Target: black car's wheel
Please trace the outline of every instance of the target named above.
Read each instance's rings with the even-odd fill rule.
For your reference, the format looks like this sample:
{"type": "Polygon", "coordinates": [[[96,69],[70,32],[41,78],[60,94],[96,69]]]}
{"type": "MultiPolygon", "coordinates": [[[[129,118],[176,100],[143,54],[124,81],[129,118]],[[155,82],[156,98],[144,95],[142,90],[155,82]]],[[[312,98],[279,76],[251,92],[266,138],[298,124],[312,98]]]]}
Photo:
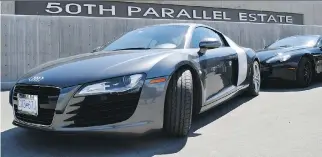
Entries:
{"type": "Polygon", "coordinates": [[[307,87],[311,84],[312,80],[313,74],[312,64],[309,58],[305,57],[303,57],[300,61],[298,66],[296,79],[298,86],[303,87],[307,87]]]}
{"type": "Polygon", "coordinates": [[[259,94],[261,83],[261,77],[260,70],[260,66],[258,61],[254,61],[251,69],[251,77],[249,85],[247,92],[247,95],[252,96],[258,96],[259,94]]]}
{"type": "Polygon", "coordinates": [[[165,106],[164,117],[164,123],[163,127],[165,132],[170,135],[175,136],[181,137],[187,135],[190,129],[191,125],[193,102],[193,80],[191,72],[187,69],[183,69],[175,73],[170,80],[169,85],[167,90],[165,106]]]}

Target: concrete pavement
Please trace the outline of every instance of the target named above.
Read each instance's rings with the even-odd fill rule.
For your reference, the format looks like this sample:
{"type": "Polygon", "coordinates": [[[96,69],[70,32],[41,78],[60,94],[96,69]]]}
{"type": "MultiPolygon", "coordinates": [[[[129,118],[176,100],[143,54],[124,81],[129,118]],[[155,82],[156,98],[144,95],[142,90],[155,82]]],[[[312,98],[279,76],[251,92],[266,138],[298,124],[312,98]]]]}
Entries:
{"type": "Polygon", "coordinates": [[[159,134],[154,134],[149,136],[137,138],[133,137],[129,138],[125,137],[111,137],[107,135],[61,135],[39,132],[29,131],[11,126],[12,116],[12,112],[8,102],[8,92],[1,92],[1,112],[2,116],[1,125],[1,141],[2,157],[70,157],[79,157],[124,156],[128,157],[137,156],[141,157],[158,156],[208,157],[322,157],[322,84],[318,83],[308,89],[280,88],[276,88],[264,89],[258,97],[251,99],[240,96],[199,116],[193,122],[192,130],[188,138],[181,139],[169,138],[159,134]]]}

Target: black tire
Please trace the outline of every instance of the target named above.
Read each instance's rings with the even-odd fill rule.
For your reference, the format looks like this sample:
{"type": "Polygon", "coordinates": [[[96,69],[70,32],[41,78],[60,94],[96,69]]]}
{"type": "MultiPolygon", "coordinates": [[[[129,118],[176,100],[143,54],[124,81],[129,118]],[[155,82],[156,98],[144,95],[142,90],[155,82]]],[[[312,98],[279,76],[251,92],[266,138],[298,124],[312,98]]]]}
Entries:
{"type": "Polygon", "coordinates": [[[305,57],[303,57],[300,61],[298,67],[296,77],[296,81],[298,86],[301,87],[308,87],[312,83],[312,79],[314,74],[313,72],[313,68],[312,63],[309,58],[305,57]]]}
{"type": "Polygon", "coordinates": [[[169,85],[167,90],[165,106],[164,117],[164,123],[163,128],[166,133],[172,136],[183,137],[188,135],[191,125],[192,114],[193,102],[193,80],[191,72],[187,69],[183,69],[175,73],[170,80],[169,85]]]}
{"type": "Polygon", "coordinates": [[[254,61],[251,68],[251,73],[249,81],[250,81],[249,86],[246,93],[249,96],[258,96],[259,94],[261,82],[260,69],[260,63],[258,61],[254,61]],[[256,69],[257,71],[256,75],[254,75],[255,71],[256,69]],[[258,82],[256,85],[257,80],[258,82]],[[259,68],[257,69],[254,68],[259,68]],[[256,79],[256,83],[255,81],[256,79]]]}

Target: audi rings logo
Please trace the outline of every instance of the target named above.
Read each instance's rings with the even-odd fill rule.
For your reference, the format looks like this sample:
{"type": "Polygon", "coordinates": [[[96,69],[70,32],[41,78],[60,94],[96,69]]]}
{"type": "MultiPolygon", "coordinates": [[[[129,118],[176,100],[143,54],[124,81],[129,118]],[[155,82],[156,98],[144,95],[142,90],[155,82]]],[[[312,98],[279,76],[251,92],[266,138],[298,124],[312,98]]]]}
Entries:
{"type": "Polygon", "coordinates": [[[33,82],[39,82],[45,78],[42,76],[35,76],[28,79],[30,80],[28,81],[33,82]]]}

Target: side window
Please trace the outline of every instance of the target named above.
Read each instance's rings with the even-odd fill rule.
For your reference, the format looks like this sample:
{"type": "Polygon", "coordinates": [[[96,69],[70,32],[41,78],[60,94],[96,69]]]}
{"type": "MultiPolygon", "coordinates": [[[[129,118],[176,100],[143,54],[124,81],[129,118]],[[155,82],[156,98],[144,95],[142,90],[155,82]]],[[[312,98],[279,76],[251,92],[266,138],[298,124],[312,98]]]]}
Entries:
{"type": "Polygon", "coordinates": [[[203,27],[197,27],[194,31],[192,35],[190,46],[190,48],[199,48],[199,44],[203,39],[208,38],[215,38],[222,42],[221,38],[220,37],[217,33],[210,29],[203,27]]]}

